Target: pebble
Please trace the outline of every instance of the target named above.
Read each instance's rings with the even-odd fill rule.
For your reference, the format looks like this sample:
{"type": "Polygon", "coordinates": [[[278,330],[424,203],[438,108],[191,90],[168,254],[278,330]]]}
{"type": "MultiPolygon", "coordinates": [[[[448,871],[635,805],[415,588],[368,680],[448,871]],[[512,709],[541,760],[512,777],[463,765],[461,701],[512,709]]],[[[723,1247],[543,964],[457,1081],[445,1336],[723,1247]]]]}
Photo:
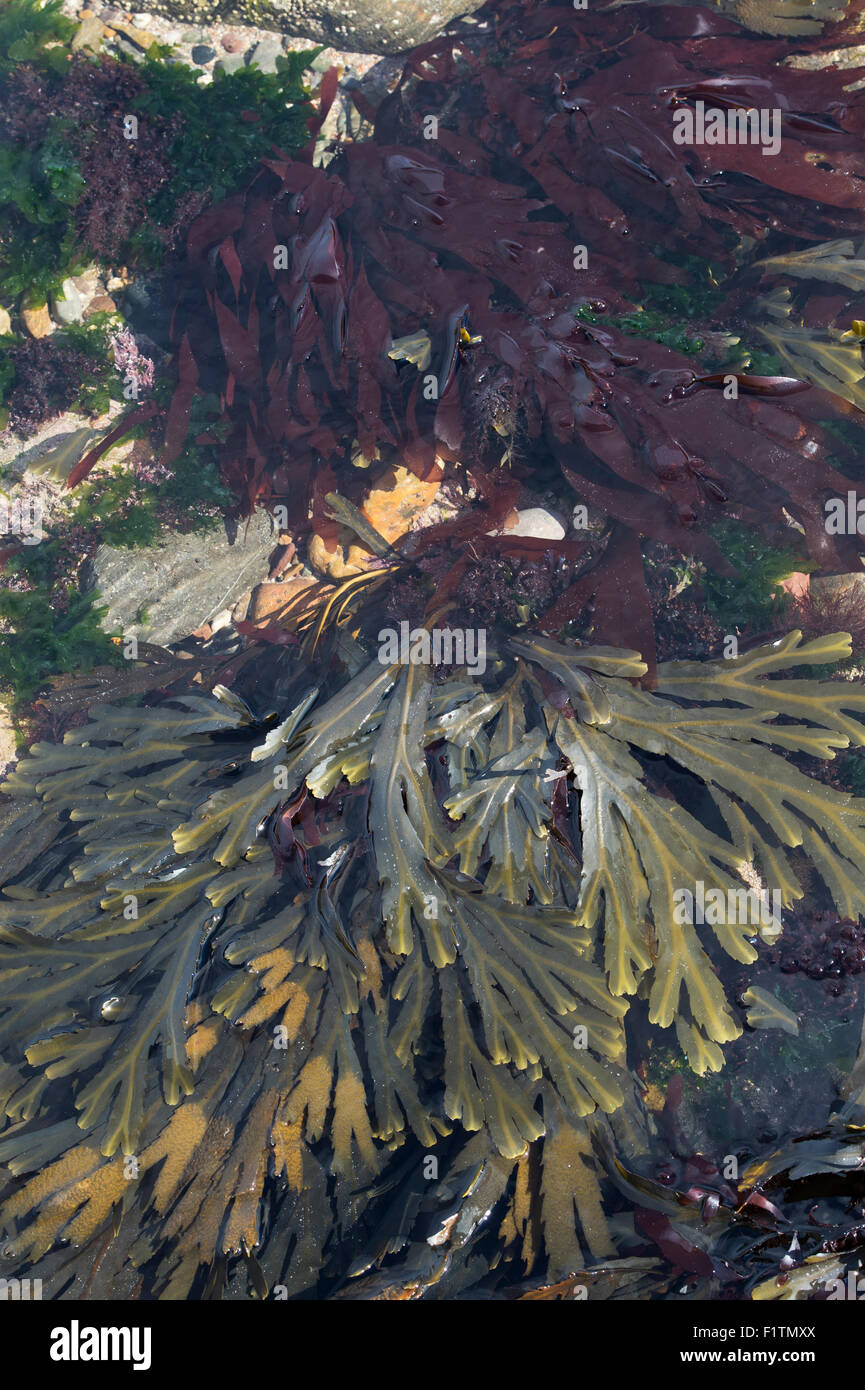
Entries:
{"type": "Polygon", "coordinates": [[[231,74],[236,72],[244,66],[244,61],[243,54],[233,53],[228,53],[225,57],[218,60],[214,66],[214,72],[221,72],[227,74],[231,74]]]}
{"type": "Polygon", "coordinates": [[[106,7],[99,12],[99,19],[106,23],[111,24],[117,21],[122,21],[123,17],[123,10],[113,7],[106,7]]]}
{"type": "Polygon", "coordinates": [[[21,317],[24,327],[31,337],[38,339],[46,338],[52,331],[54,327],[47,304],[35,307],[26,307],[21,309],[21,317]]]}
{"type": "Polygon", "coordinates": [[[67,278],[63,280],[61,287],[62,298],[52,296],[51,305],[53,317],[56,322],[64,326],[79,322],[82,318],[84,305],[81,295],[71,279],[67,278]]]}
{"type": "Polygon", "coordinates": [[[502,532],[489,532],[490,535],[502,534],[506,536],[530,537],[554,540],[559,540],[565,537],[565,529],[560,520],[544,508],[535,507],[516,511],[516,524],[505,526],[502,532]]]}
{"type": "Polygon", "coordinates": [[[262,73],[271,74],[276,72],[276,59],[283,55],[283,44],[281,38],[269,37],[257,42],[247,56],[247,65],[256,64],[262,73]]]}
{"type": "Polygon", "coordinates": [[[113,27],[115,31],[141,51],[146,52],[152,44],[159,42],[158,38],[150,32],[124,22],[116,21],[113,27]]]}
{"type": "Polygon", "coordinates": [[[244,52],[246,48],[246,40],[242,37],[235,34],[225,34],[221,40],[221,46],[226,52],[234,54],[244,52]]]}
{"type": "Polygon", "coordinates": [[[197,45],[192,48],[191,55],[193,63],[202,66],[208,63],[216,57],[216,50],[209,46],[205,45],[197,45]]]}
{"type": "Polygon", "coordinates": [[[85,48],[95,51],[99,49],[106,32],[102,21],[89,12],[85,17],[82,11],[82,21],[71,43],[71,52],[78,52],[85,48]]]}
{"type": "Polygon", "coordinates": [[[116,312],[116,305],[113,299],[106,294],[102,295],[96,295],[87,307],[84,317],[87,318],[99,312],[108,312],[112,313],[116,312]]]}
{"type": "Polygon", "coordinates": [[[4,336],[11,333],[11,319],[9,313],[4,307],[0,306],[0,336],[4,336]]]}

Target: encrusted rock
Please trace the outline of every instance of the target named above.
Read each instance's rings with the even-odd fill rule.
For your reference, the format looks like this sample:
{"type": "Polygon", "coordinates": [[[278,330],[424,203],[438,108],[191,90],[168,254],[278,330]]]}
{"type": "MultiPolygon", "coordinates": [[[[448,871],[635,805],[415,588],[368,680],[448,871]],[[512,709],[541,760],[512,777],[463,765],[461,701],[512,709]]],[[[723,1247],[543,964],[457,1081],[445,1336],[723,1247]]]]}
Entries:
{"type": "Polygon", "coordinates": [[[152,11],[175,19],[207,24],[219,19],[248,23],[324,43],[341,50],[385,54],[398,53],[433,37],[455,18],[474,12],[480,7],[475,0],[153,0],[152,11]]]}
{"type": "Polygon", "coordinates": [[[88,587],[95,588],[108,611],[103,620],[103,629],[163,645],[181,640],[233,604],[268,572],[268,559],[277,537],[271,516],[260,510],[246,523],[240,523],[235,543],[230,543],[224,531],[170,535],[159,545],[139,550],[100,546],[87,572],[88,587]]]}

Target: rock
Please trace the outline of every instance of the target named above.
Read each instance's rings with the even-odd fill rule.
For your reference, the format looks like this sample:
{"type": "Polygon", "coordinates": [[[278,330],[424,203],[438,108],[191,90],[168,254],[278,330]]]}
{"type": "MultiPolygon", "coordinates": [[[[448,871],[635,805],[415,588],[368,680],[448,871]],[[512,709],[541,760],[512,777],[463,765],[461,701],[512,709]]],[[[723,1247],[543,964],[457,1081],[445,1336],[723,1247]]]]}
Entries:
{"type": "MultiPolygon", "coordinates": [[[[334,550],[328,550],[322,537],[316,533],[312,534],[307,549],[307,563],[317,573],[338,581],[363,572],[363,563],[354,563],[354,553],[359,548],[351,543],[351,533],[340,528],[340,538],[334,550]],[[351,563],[347,557],[352,556],[351,563]]],[[[365,553],[367,561],[370,557],[365,553]]]]}
{"type": "Polygon", "coordinates": [[[31,337],[38,339],[46,337],[52,332],[54,327],[49,310],[48,304],[38,306],[21,308],[21,318],[25,329],[31,337]]]}
{"type": "Polygon", "coordinates": [[[82,10],[81,15],[82,22],[79,27],[71,42],[71,51],[76,52],[86,49],[95,52],[99,50],[106,33],[104,24],[89,11],[86,16],[82,10]]]}
{"type": "Polygon", "coordinates": [[[71,277],[72,283],[85,301],[89,301],[98,291],[99,269],[96,265],[91,265],[80,274],[71,277]]]}
{"type": "Polygon", "coordinates": [[[225,34],[221,40],[221,46],[227,52],[232,54],[241,53],[245,51],[247,44],[246,39],[236,34],[225,34]]]}
{"type": "Polygon", "coordinates": [[[221,72],[227,74],[231,74],[236,72],[244,66],[244,57],[243,53],[228,53],[225,57],[218,60],[214,66],[214,72],[221,72]]]}
{"type": "Polygon", "coordinates": [[[97,313],[103,312],[116,313],[116,305],[114,300],[106,294],[101,294],[95,296],[90,302],[84,312],[83,318],[87,319],[97,313]]]}
{"type": "MultiPolygon", "coordinates": [[[[361,507],[362,514],[387,542],[394,543],[410,531],[414,522],[429,509],[439,490],[441,481],[437,469],[431,480],[421,480],[405,467],[394,465],[389,468],[368,495],[361,507]]],[[[335,580],[347,578],[366,570],[374,558],[366,548],[358,543],[354,533],[347,528],[339,526],[335,549],[328,549],[322,537],[315,533],[311,536],[307,551],[307,560],[310,567],[319,573],[335,580]]]]}
{"type": "Polygon", "coordinates": [[[9,711],[5,704],[0,704],[0,777],[4,776],[17,759],[17,752],[15,731],[9,711]]]}
{"type": "Polygon", "coordinates": [[[441,483],[441,477],[437,469],[431,479],[423,480],[403,466],[391,466],[371,491],[362,505],[361,511],[366,518],[387,541],[393,543],[409,531],[413,523],[435,499],[441,483]]]}
{"type": "Polygon", "coordinates": [[[321,581],[314,576],[299,575],[285,582],[270,582],[259,585],[252,594],[248,618],[255,623],[278,621],[282,616],[287,620],[286,625],[290,625],[290,619],[296,619],[316,604],[322,593],[321,581]]]}
{"type": "Polygon", "coordinates": [[[810,578],[810,595],[818,606],[821,602],[834,605],[840,601],[844,603],[861,603],[865,613],[865,570],[859,572],[822,576],[810,578]]]}
{"type": "Polygon", "coordinates": [[[136,334],[142,333],[155,342],[164,350],[171,350],[170,328],[173,306],[165,304],[160,296],[160,282],[155,276],[140,275],[126,286],[121,303],[124,315],[130,322],[136,334]]]}
{"type": "Polygon", "coordinates": [[[143,54],[154,44],[159,43],[159,38],[148,31],[121,21],[117,21],[111,25],[113,31],[127,41],[132,46],[133,51],[137,50],[143,54]]]}
{"type": "MultiPolygon", "coordinates": [[[[340,50],[380,54],[396,54],[433,37],[456,17],[472,13],[481,7],[476,0],[267,0],[266,25],[283,33],[327,44],[340,50]]],[[[151,11],[178,20],[210,21],[218,18],[257,25],[262,23],[261,0],[152,0],[151,11]]]]}
{"type": "Polygon", "coordinates": [[[51,307],[54,320],[61,325],[67,325],[80,322],[83,316],[84,307],[82,297],[71,279],[65,279],[61,286],[62,297],[58,296],[52,296],[51,307]]]}
{"type": "Polygon", "coordinates": [[[203,66],[216,57],[216,50],[207,45],[197,45],[192,48],[191,55],[193,63],[203,66]]]}
{"type": "Polygon", "coordinates": [[[780,589],[789,595],[795,600],[806,598],[810,592],[810,574],[795,571],[780,581],[780,589]]]}
{"type": "Polygon", "coordinates": [[[85,580],[88,589],[96,589],[108,610],[102,621],[104,629],[164,645],[181,640],[238,600],[255,583],[267,576],[268,560],[276,539],[272,518],[264,511],[257,511],[248,523],[240,523],[235,544],[230,544],[224,531],[170,535],[161,545],[138,550],[100,546],[87,569],[85,580]]]}
{"type": "Polygon", "coordinates": [[[0,306],[0,336],[4,336],[11,333],[11,319],[9,313],[4,307],[0,306]]]}
{"type": "Polygon", "coordinates": [[[544,508],[534,507],[512,512],[501,531],[487,533],[491,535],[501,535],[559,540],[565,537],[565,527],[559,519],[544,508]]]}
{"type": "Polygon", "coordinates": [[[105,23],[113,25],[116,21],[123,21],[123,11],[118,8],[109,6],[103,9],[99,13],[99,18],[105,23]]]}
{"type": "Polygon", "coordinates": [[[248,53],[246,59],[247,65],[256,64],[261,72],[271,74],[276,72],[276,59],[283,55],[283,43],[281,39],[271,36],[258,42],[248,53]]]}

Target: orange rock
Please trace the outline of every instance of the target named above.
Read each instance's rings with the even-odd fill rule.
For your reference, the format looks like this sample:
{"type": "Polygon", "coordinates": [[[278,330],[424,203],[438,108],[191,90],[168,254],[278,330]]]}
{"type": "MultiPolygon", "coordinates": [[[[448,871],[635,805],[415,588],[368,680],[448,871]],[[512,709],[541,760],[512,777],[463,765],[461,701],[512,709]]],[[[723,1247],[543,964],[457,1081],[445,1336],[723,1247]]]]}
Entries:
{"type": "Polygon", "coordinates": [[[315,609],[323,593],[331,591],[329,586],[323,586],[320,580],[312,576],[297,576],[289,581],[260,584],[253,593],[249,613],[249,620],[255,623],[281,620],[286,627],[294,627],[301,618],[315,609]]]}
{"type": "Polygon", "coordinates": [[[808,596],[810,589],[810,573],[794,572],[780,581],[780,588],[795,599],[808,596]]]}
{"type": "Polygon", "coordinates": [[[435,469],[432,477],[428,480],[421,479],[404,467],[397,465],[390,467],[369,493],[361,508],[363,515],[388,542],[393,543],[408,532],[416,518],[420,516],[434,500],[438,492],[442,478],[441,468],[435,469]]]}
{"type": "Polygon", "coordinates": [[[316,533],[311,536],[307,550],[307,559],[309,566],[319,573],[335,580],[343,579],[362,572],[365,567],[363,563],[356,563],[357,558],[371,559],[367,552],[361,552],[358,547],[351,544],[351,533],[345,528],[340,528],[341,541],[337,543],[335,550],[331,551],[326,548],[324,540],[316,533]],[[348,562],[347,551],[352,563],[348,562]]]}
{"type": "MultiPolygon", "coordinates": [[[[394,544],[410,530],[413,522],[424,513],[437,496],[443,475],[440,467],[436,468],[432,477],[427,480],[420,479],[404,466],[391,465],[368,494],[361,507],[362,514],[388,543],[394,544]]],[[[336,547],[332,550],[327,548],[323,539],[316,532],[311,536],[307,551],[307,563],[319,573],[337,581],[364,572],[375,558],[359,541],[350,528],[339,526],[336,547]]]]}
{"type": "Polygon", "coordinates": [[[47,337],[52,331],[54,327],[47,304],[39,306],[21,308],[21,318],[24,326],[29,335],[37,340],[47,337]]]}

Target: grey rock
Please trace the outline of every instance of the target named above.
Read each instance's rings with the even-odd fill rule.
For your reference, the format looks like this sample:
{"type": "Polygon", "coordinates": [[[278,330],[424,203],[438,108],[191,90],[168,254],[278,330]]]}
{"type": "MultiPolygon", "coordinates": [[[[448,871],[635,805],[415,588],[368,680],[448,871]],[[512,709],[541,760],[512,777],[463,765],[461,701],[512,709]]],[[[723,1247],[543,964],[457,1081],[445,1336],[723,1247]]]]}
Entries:
{"type": "Polygon", "coordinates": [[[191,55],[193,63],[203,66],[216,57],[216,50],[208,45],[197,45],[192,48],[191,55]]]}
{"type": "Polygon", "coordinates": [[[62,325],[68,325],[82,321],[84,306],[82,297],[72,280],[67,278],[61,283],[62,297],[51,297],[52,315],[56,322],[62,325]]]}
{"type": "Polygon", "coordinates": [[[271,74],[276,72],[276,59],[283,55],[283,40],[276,37],[267,37],[256,44],[248,53],[246,59],[247,65],[256,64],[263,73],[271,74]]]}
{"type": "Polygon", "coordinates": [[[227,53],[224,57],[219,59],[214,66],[214,72],[221,72],[227,74],[231,74],[236,72],[244,66],[244,55],[241,53],[227,53]]]}
{"type": "Polygon", "coordinates": [[[381,54],[399,53],[433,37],[455,18],[473,13],[481,7],[476,0],[152,0],[151,11],[174,19],[205,23],[221,20],[265,26],[279,32],[320,42],[341,50],[381,54]]]}
{"type": "Polygon", "coordinates": [[[98,602],[109,609],[102,620],[104,629],[163,645],[181,640],[224,609],[233,605],[245,592],[263,580],[268,572],[268,559],[278,537],[271,516],[260,510],[246,523],[240,522],[235,543],[230,544],[224,531],[172,535],[160,545],[136,551],[100,545],[83,579],[87,588],[98,590],[98,602]],[[147,621],[139,621],[143,612],[147,621]]]}

